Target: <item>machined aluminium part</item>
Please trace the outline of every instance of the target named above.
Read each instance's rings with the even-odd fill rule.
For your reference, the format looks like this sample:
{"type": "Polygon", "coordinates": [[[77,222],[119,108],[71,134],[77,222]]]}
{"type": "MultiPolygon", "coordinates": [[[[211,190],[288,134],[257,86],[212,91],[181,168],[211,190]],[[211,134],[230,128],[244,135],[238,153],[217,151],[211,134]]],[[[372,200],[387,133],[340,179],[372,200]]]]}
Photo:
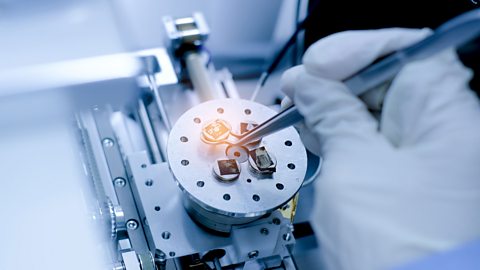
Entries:
{"type": "MultiPolygon", "coordinates": [[[[175,124],[170,133],[167,150],[169,166],[179,186],[184,194],[184,204],[191,217],[197,222],[210,229],[226,233],[230,232],[232,225],[248,223],[282,206],[297,193],[303,182],[307,166],[307,160],[306,151],[295,129],[291,127],[265,137],[256,145],[237,146],[226,143],[212,144],[205,141],[205,130],[209,124],[220,119],[230,126],[238,126],[242,123],[254,122],[260,123],[276,114],[275,111],[263,105],[250,101],[238,99],[220,99],[206,102],[194,107],[182,115],[175,124]],[[251,150],[255,153],[256,171],[251,169],[252,165],[248,161],[251,150]]],[[[213,133],[223,131],[224,127],[212,127],[213,133]]]]}
{"type": "Polygon", "coordinates": [[[163,18],[164,25],[168,36],[172,43],[173,48],[176,49],[182,44],[191,43],[196,45],[200,45],[204,41],[207,39],[210,31],[206,22],[202,14],[197,12],[190,17],[178,18],[174,19],[173,17],[167,16],[163,18]]]}

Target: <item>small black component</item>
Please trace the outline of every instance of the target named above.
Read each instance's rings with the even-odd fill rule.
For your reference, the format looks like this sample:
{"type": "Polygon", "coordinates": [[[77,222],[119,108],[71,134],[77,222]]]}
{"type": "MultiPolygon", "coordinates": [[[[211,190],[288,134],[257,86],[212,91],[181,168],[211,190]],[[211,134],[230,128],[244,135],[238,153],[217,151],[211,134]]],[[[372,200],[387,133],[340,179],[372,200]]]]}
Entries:
{"type": "Polygon", "coordinates": [[[276,168],[275,163],[270,156],[264,146],[263,146],[250,151],[249,152],[249,153],[251,157],[257,166],[259,171],[271,173],[276,171],[276,168]]]}
{"type": "Polygon", "coordinates": [[[239,167],[238,169],[237,163],[235,159],[231,159],[227,160],[219,160],[217,161],[220,172],[220,175],[226,175],[239,174],[240,172],[239,167]]]}

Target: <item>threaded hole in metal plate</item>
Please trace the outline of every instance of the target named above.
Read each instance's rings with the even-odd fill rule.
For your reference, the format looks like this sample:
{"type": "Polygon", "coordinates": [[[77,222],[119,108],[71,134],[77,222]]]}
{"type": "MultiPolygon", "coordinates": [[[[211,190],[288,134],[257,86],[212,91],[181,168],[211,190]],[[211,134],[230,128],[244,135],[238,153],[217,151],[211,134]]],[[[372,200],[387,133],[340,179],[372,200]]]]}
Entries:
{"type": "Polygon", "coordinates": [[[156,211],[160,211],[161,209],[161,207],[159,206],[155,206],[154,209],[156,211]]]}
{"type": "Polygon", "coordinates": [[[281,223],[280,219],[276,218],[275,218],[272,220],[273,224],[278,225],[281,223]]]}
{"type": "Polygon", "coordinates": [[[171,233],[167,231],[164,231],[161,235],[163,239],[167,240],[168,239],[171,237],[171,233]]]}
{"type": "Polygon", "coordinates": [[[182,136],[181,138],[180,136],[180,141],[183,142],[188,142],[188,138],[184,136],[182,136]]]}
{"type": "Polygon", "coordinates": [[[148,179],[145,181],[145,185],[150,187],[151,186],[153,185],[153,180],[152,179],[148,179]]]}
{"type": "Polygon", "coordinates": [[[172,251],[170,253],[169,251],[169,256],[174,257],[176,253],[172,251]]]}
{"type": "Polygon", "coordinates": [[[283,190],[284,189],[284,185],[282,183],[278,183],[277,182],[276,187],[278,190],[283,190]]]}
{"type": "Polygon", "coordinates": [[[253,181],[250,179],[245,180],[249,183],[251,183],[253,181]]]}
{"type": "Polygon", "coordinates": [[[146,168],[148,166],[145,164],[141,164],[141,168],[146,168]]]}
{"type": "Polygon", "coordinates": [[[253,200],[255,201],[259,201],[260,200],[260,196],[256,194],[255,193],[252,197],[253,200]]]}
{"type": "Polygon", "coordinates": [[[197,117],[193,119],[194,123],[198,123],[196,124],[201,123],[201,119],[197,117]]]}
{"type": "Polygon", "coordinates": [[[292,146],[292,142],[289,140],[288,140],[283,143],[287,146],[292,146]]]}
{"type": "Polygon", "coordinates": [[[224,113],[224,109],[222,108],[217,108],[217,112],[221,114],[224,113]]]}
{"type": "Polygon", "coordinates": [[[197,181],[197,183],[196,183],[198,187],[203,187],[205,183],[203,182],[205,181],[197,181]]]}
{"type": "Polygon", "coordinates": [[[291,163],[290,162],[287,166],[289,169],[294,170],[295,168],[295,164],[291,163]]]}
{"type": "Polygon", "coordinates": [[[185,166],[189,165],[189,161],[187,160],[182,160],[181,163],[184,167],[185,166]]]}
{"type": "Polygon", "coordinates": [[[251,114],[251,110],[249,109],[245,109],[244,112],[246,115],[250,115],[251,114]]]}
{"type": "Polygon", "coordinates": [[[223,197],[223,199],[227,201],[231,199],[231,196],[228,194],[224,194],[223,197]]]}

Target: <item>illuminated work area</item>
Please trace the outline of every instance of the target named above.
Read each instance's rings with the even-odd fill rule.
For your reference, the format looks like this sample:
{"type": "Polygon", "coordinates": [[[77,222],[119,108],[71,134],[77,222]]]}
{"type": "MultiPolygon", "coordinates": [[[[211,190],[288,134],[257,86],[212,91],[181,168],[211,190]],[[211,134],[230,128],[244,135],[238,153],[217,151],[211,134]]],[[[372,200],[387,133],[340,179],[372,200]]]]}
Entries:
{"type": "Polygon", "coordinates": [[[0,269],[217,270],[425,270],[480,269],[480,26],[480,7],[472,0],[386,3],[374,1],[350,2],[307,0],[175,0],[82,0],[66,1],[0,0],[0,170],[2,177],[0,189],[0,269]]]}

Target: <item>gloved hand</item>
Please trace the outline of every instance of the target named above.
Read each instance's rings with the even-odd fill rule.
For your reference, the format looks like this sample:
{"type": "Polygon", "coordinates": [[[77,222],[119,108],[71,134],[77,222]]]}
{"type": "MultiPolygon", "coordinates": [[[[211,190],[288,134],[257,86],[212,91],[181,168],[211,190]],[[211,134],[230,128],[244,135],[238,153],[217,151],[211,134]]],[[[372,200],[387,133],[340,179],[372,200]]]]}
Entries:
{"type": "Polygon", "coordinates": [[[319,241],[323,268],[336,270],[349,269],[386,269],[454,246],[480,236],[480,107],[477,97],[467,86],[472,73],[463,66],[452,49],[428,59],[409,64],[394,79],[386,96],[380,122],[372,117],[360,99],[352,95],[341,80],[347,78],[379,57],[406,46],[428,35],[430,30],[384,29],[368,31],[354,31],[339,33],[323,39],[312,45],[304,55],[302,66],[295,67],[285,73],[283,79],[283,89],[305,117],[305,128],[301,132],[307,147],[324,158],[323,168],[315,186],[315,201],[312,220],[319,241]]]}

